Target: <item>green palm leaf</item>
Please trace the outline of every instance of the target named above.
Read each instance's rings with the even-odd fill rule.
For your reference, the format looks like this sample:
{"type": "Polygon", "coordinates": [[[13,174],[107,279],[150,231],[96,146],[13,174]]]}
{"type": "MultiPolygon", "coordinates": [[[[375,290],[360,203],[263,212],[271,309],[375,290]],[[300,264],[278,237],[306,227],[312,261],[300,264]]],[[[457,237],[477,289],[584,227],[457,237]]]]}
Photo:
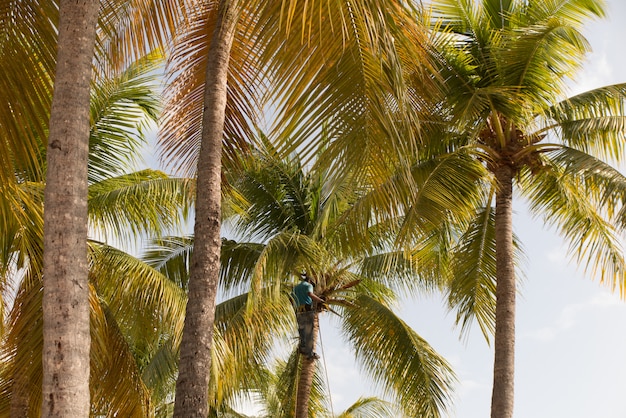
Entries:
{"type": "Polygon", "coordinates": [[[158,235],[174,228],[181,228],[195,190],[195,182],[188,179],[174,179],[158,171],[148,169],[141,171],[106,179],[90,186],[89,191],[89,213],[92,226],[107,236],[114,236],[123,240],[129,240],[139,235],[158,235]]]}
{"type": "Polygon", "coordinates": [[[456,322],[461,325],[461,332],[467,331],[473,320],[477,321],[486,339],[489,341],[495,329],[495,313],[494,309],[496,297],[496,259],[494,211],[491,206],[487,206],[478,212],[466,231],[460,238],[457,246],[453,251],[450,269],[450,281],[447,288],[450,307],[457,311],[456,322]]]}
{"type": "Polygon", "coordinates": [[[622,207],[622,199],[616,199],[611,195],[614,190],[621,196],[623,192],[624,177],[620,173],[601,162],[585,154],[572,149],[562,148],[555,156],[555,161],[548,161],[550,169],[543,170],[538,176],[525,178],[528,197],[531,202],[531,210],[536,213],[542,213],[546,222],[557,227],[560,233],[570,244],[569,251],[577,262],[585,264],[586,268],[592,276],[598,277],[601,282],[607,281],[610,287],[619,287],[623,293],[624,262],[623,251],[616,229],[602,214],[610,214],[615,200],[619,201],[618,206],[622,207]]]}
{"type": "Polygon", "coordinates": [[[89,166],[89,176],[90,184],[124,173],[127,166],[134,162],[131,158],[137,156],[141,146],[145,145],[144,131],[150,122],[155,123],[159,114],[158,78],[157,69],[162,63],[163,57],[157,53],[151,53],[134,62],[116,76],[109,76],[95,85],[91,94],[91,120],[89,166]]]}
{"type": "MultiPolygon", "coordinates": [[[[274,373],[268,372],[267,380],[260,390],[266,403],[264,417],[268,417],[286,418],[294,416],[296,405],[297,384],[300,371],[299,353],[295,350],[289,354],[287,361],[278,361],[274,373]]],[[[315,369],[309,404],[309,413],[318,416],[326,416],[327,407],[325,393],[325,387],[322,372],[319,367],[315,369]]]]}
{"type": "Polygon", "coordinates": [[[399,403],[408,414],[424,417],[440,417],[450,402],[449,395],[454,379],[450,366],[420,337],[409,327],[386,307],[364,295],[359,297],[355,308],[344,308],[343,331],[355,350],[357,357],[374,380],[397,397],[399,403]]]}
{"type": "Polygon", "coordinates": [[[621,85],[608,86],[585,92],[562,101],[548,109],[547,116],[556,121],[556,126],[548,124],[548,128],[557,129],[566,144],[597,156],[612,159],[617,161],[622,159],[624,154],[624,133],[626,129],[626,109],[625,105],[626,85],[621,85]]]}
{"type": "Polygon", "coordinates": [[[189,237],[164,237],[162,238],[153,239],[145,252],[142,256],[142,260],[157,271],[175,283],[182,289],[187,290],[191,252],[193,248],[193,239],[189,237]]]}
{"type": "Polygon", "coordinates": [[[343,412],[337,418],[365,418],[369,417],[376,418],[393,417],[397,415],[397,412],[390,403],[378,399],[369,397],[371,398],[361,398],[351,405],[343,412]]]}

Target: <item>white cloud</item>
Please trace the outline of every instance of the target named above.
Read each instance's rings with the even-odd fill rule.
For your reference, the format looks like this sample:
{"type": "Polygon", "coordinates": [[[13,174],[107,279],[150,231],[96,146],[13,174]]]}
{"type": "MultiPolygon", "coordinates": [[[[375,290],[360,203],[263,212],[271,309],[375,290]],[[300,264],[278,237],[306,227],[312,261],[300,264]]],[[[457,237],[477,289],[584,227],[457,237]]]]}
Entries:
{"type": "Polygon", "coordinates": [[[520,337],[525,338],[546,342],[555,340],[556,336],[556,328],[552,327],[544,327],[525,333],[520,337]]]}
{"type": "Polygon", "coordinates": [[[590,305],[601,307],[615,307],[617,306],[622,307],[625,305],[623,300],[621,300],[617,294],[607,291],[603,291],[595,295],[590,301],[590,305]]]}
{"type": "MultiPolygon", "coordinates": [[[[612,84],[614,77],[613,65],[609,61],[606,52],[599,53],[590,55],[589,60],[580,75],[572,85],[571,88],[571,94],[573,95],[604,86],[608,84],[612,84]]],[[[604,51],[605,47],[601,49],[604,51]]]]}
{"type": "MultiPolygon", "coordinates": [[[[557,317],[550,325],[526,332],[520,337],[546,342],[553,341],[562,333],[578,326],[582,318],[588,319],[591,314],[596,314],[607,309],[613,308],[624,309],[625,303],[619,299],[619,296],[606,290],[600,290],[588,299],[581,303],[570,304],[563,307],[557,317]]],[[[607,316],[603,311],[602,316],[607,316]]]]}
{"type": "Polygon", "coordinates": [[[566,249],[562,246],[558,246],[547,252],[547,256],[548,260],[553,264],[564,265],[568,264],[568,259],[566,249]]]}
{"type": "Polygon", "coordinates": [[[477,392],[481,392],[486,391],[491,392],[491,385],[485,383],[470,379],[464,379],[459,382],[458,389],[458,395],[464,397],[473,395],[477,392]]]}

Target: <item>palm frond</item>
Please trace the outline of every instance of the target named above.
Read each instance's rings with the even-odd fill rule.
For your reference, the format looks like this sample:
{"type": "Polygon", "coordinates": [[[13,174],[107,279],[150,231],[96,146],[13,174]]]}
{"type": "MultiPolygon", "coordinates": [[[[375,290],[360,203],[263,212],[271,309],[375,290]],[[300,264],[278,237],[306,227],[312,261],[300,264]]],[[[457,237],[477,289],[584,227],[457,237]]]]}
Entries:
{"type": "MultiPolygon", "coordinates": [[[[278,361],[274,373],[269,374],[265,384],[260,389],[266,402],[264,417],[288,418],[294,416],[296,404],[297,384],[300,372],[300,354],[296,348],[289,355],[287,361],[278,361]]],[[[315,416],[326,417],[328,412],[325,393],[326,389],[321,369],[317,367],[314,373],[312,388],[309,403],[309,413],[315,416]]]]}
{"type": "Polygon", "coordinates": [[[542,215],[546,223],[555,226],[563,237],[570,243],[569,252],[577,262],[584,264],[586,270],[602,282],[606,282],[613,288],[618,287],[624,293],[624,276],[626,269],[622,248],[616,229],[606,218],[612,209],[610,204],[614,201],[603,191],[610,183],[611,177],[619,181],[613,186],[622,189],[623,177],[605,165],[576,151],[564,149],[557,153],[555,162],[546,159],[549,169],[545,169],[535,176],[524,178],[527,196],[531,202],[530,208],[533,213],[542,215]],[[560,158],[579,168],[583,165],[589,167],[593,166],[605,169],[603,176],[599,170],[595,170],[587,181],[581,173],[574,172],[565,167],[556,165],[560,158]],[[604,202],[593,197],[605,197],[604,202]]]}
{"type": "Polygon", "coordinates": [[[303,171],[302,165],[297,157],[287,160],[278,160],[265,153],[247,160],[243,169],[234,173],[235,178],[231,184],[234,191],[229,201],[232,211],[238,215],[236,219],[236,228],[244,233],[248,233],[262,240],[266,239],[277,232],[295,228],[306,234],[311,226],[312,197],[310,177],[303,171]],[[257,222],[260,217],[265,222],[257,222]]]}
{"type": "Polygon", "coordinates": [[[41,359],[43,344],[43,340],[41,304],[43,291],[40,277],[32,277],[32,280],[25,280],[18,290],[10,316],[7,322],[7,333],[3,336],[2,353],[3,366],[2,371],[2,394],[4,399],[0,403],[2,416],[18,415],[25,416],[39,416],[42,402],[41,386],[42,378],[41,359]]]}
{"type": "Polygon", "coordinates": [[[160,335],[155,329],[178,338],[182,335],[182,331],[186,301],[186,296],[182,290],[164,276],[134,257],[112,247],[100,244],[91,243],[92,265],[90,272],[92,281],[97,290],[99,295],[107,304],[125,334],[133,341],[148,344],[160,335]]]}
{"type": "MultiPolygon", "coordinates": [[[[267,57],[279,57],[268,63],[272,69],[272,80],[278,86],[272,99],[280,109],[273,136],[277,133],[284,139],[289,137],[289,143],[281,142],[287,154],[303,146],[303,154],[312,157],[321,140],[320,127],[324,126],[333,142],[328,150],[329,158],[321,162],[333,161],[341,172],[348,166],[356,168],[378,163],[371,155],[401,154],[399,150],[418,152],[420,139],[418,131],[419,117],[412,105],[418,95],[410,92],[407,79],[413,77],[421,81],[413,86],[426,95],[434,83],[420,76],[421,68],[414,62],[420,59],[422,64],[427,64],[429,59],[425,51],[425,32],[420,32],[414,21],[399,2],[358,2],[317,3],[313,7],[317,16],[307,20],[293,20],[291,28],[297,35],[278,39],[269,31],[261,35],[268,40],[267,57]],[[282,56],[300,58],[281,61],[282,56]]],[[[280,16],[280,10],[273,11],[280,16]]]]}
{"type": "Polygon", "coordinates": [[[570,0],[566,1],[549,1],[530,4],[512,1],[514,10],[509,18],[512,22],[513,32],[512,36],[506,36],[509,42],[505,43],[500,62],[506,63],[501,74],[506,84],[522,86],[534,96],[529,97],[528,104],[534,99],[536,105],[544,106],[556,102],[564,90],[562,82],[567,78],[572,78],[577,70],[581,68],[586,53],[590,51],[589,43],[582,33],[583,23],[588,20],[605,16],[604,6],[601,2],[584,0],[570,0]],[[557,54],[552,53],[556,50],[561,52],[557,54]]]}
{"type": "MultiPolygon", "coordinates": [[[[105,308],[100,303],[92,287],[90,296],[92,344],[90,385],[92,396],[92,411],[96,414],[104,413],[110,416],[146,417],[152,415],[148,392],[139,377],[136,362],[124,338],[105,308]]],[[[38,416],[41,408],[41,390],[42,368],[41,359],[43,344],[43,321],[41,312],[42,292],[41,281],[37,282],[22,282],[36,285],[21,287],[16,299],[9,326],[9,331],[3,349],[4,364],[2,392],[4,396],[10,396],[11,402],[0,401],[1,414],[8,416],[10,409],[11,415],[28,416],[38,416]]]]}
{"type": "Polygon", "coordinates": [[[158,235],[174,228],[182,228],[181,223],[186,215],[194,196],[195,188],[195,182],[188,179],[170,178],[162,172],[148,169],[142,171],[105,179],[89,187],[89,215],[92,226],[107,236],[113,236],[123,240],[131,240],[138,235],[158,235]]]}
{"type": "Polygon", "coordinates": [[[212,407],[219,411],[231,407],[241,392],[257,391],[264,386],[267,377],[261,365],[268,359],[276,339],[285,338],[292,333],[294,317],[291,304],[285,295],[279,299],[273,299],[271,290],[264,292],[262,303],[255,303],[248,293],[223,301],[217,306],[214,339],[216,350],[213,360],[213,370],[211,379],[212,407]]]}
{"type": "Polygon", "coordinates": [[[2,277],[7,277],[8,270],[13,267],[18,269],[29,267],[41,272],[43,224],[43,183],[26,181],[16,184],[12,182],[0,185],[2,192],[0,199],[0,223],[3,233],[0,239],[0,258],[2,277]]]}
{"type": "Polygon", "coordinates": [[[437,282],[427,268],[425,275],[422,266],[422,261],[416,252],[408,250],[401,251],[395,250],[396,251],[382,252],[362,258],[358,263],[358,269],[359,275],[392,288],[396,291],[408,291],[413,294],[421,293],[423,292],[428,293],[438,288],[443,282],[437,282]]]}
{"type": "Polygon", "coordinates": [[[263,253],[265,245],[257,243],[242,243],[231,240],[223,239],[221,248],[220,281],[225,291],[230,291],[238,288],[242,288],[245,284],[249,284],[250,280],[253,276],[259,259],[263,253]]]}
{"type": "Polygon", "coordinates": [[[189,11],[194,9],[194,2],[187,0],[166,1],[152,0],[131,0],[124,2],[112,0],[101,1],[96,49],[96,58],[99,69],[105,71],[122,67],[131,62],[157,49],[162,49],[169,46],[174,34],[184,30],[185,25],[188,21],[189,11]]]}
{"type": "Polygon", "coordinates": [[[547,146],[553,149],[545,153],[550,162],[561,169],[564,176],[572,176],[583,184],[587,200],[601,213],[616,225],[623,225],[620,215],[623,211],[624,204],[626,200],[625,190],[626,178],[618,169],[596,157],[580,150],[563,146],[553,147],[547,146]]]}
{"type": "Polygon", "coordinates": [[[140,149],[145,143],[144,131],[148,124],[156,122],[159,110],[158,75],[156,71],[164,58],[158,53],[152,53],[133,62],[121,72],[97,81],[92,89],[91,98],[91,120],[89,162],[89,177],[90,185],[111,177],[119,175],[127,171],[140,149]]]}
{"type": "Polygon", "coordinates": [[[141,374],[137,367],[137,362],[125,337],[117,326],[116,321],[110,311],[101,304],[92,286],[91,288],[90,303],[92,308],[91,323],[92,343],[91,348],[91,362],[93,369],[91,383],[94,400],[91,406],[95,414],[105,414],[109,416],[152,417],[154,413],[150,400],[150,393],[141,378],[141,374]]]}
{"type": "Polygon", "coordinates": [[[254,292],[263,287],[262,285],[272,283],[275,291],[279,290],[284,278],[302,271],[306,271],[310,273],[325,271],[324,267],[332,260],[332,256],[327,251],[321,243],[297,231],[286,231],[275,236],[265,245],[256,263],[254,273],[250,280],[254,292]]]}
{"type": "Polygon", "coordinates": [[[182,289],[186,291],[189,277],[189,265],[193,248],[193,237],[183,237],[171,236],[159,238],[152,240],[145,252],[142,256],[142,260],[157,271],[175,283],[182,289]]]}
{"type": "Polygon", "coordinates": [[[369,397],[370,398],[360,398],[337,417],[338,418],[384,418],[386,417],[391,418],[397,416],[398,412],[394,406],[388,402],[381,400],[381,399],[369,397]]]}
{"type": "Polygon", "coordinates": [[[43,154],[52,96],[54,74],[56,62],[56,48],[58,9],[57,3],[30,0],[21,2],[3,1],[0,5],[0,71],[3,75],[0,79],[0,88],[3,92],[3,103],[0,107],[0,183],[5,184],[14,180],[15,173],[31,173],[31,180],[43,178],[44,169],[43,154]]]}
{"type": "Polygon", "coordinates": [[[626,84],[619,84],[600,88],[577,95],[560,102],[548,109],[547,116],[555,121],[556,125],[548,125],[548,127],[556,130],[564,143],[594,155],[619,161],[624,158],[624,138],[626,131],[626,84]]]}
{"type": "Polygon", "coordinates": [[[356,201],[343,215],[341,220],[344,224],[338,231],[346,246],[353,247],[355,251],[371,248],[373,243],[370,236],[376,225],[384,225],[398,231],[395,236],[396,244],[404,245],[418,242],[431,234],[432,230],[438,230],[446,221],[463,222],[465,211],[479,198],[480,182],[487,174],[483,166],[468,153],[462,151],[419,162],[409,167],[398,167],[397,171],[356,201]]]}
{"type": "Polygon", "coordinates": [[[450,405],[452,386],[455,379],[451,369],[447,362],[442,358],[414,331],[388,308],[365,296],[361,296],[355,308],[345,308],[343,320],[343,332],[354,347],[357,360],[371,377],[397,399],[399,404],[407,414],[425,417],[441,417],[450,405]]]}
{"type": "MultiPolygon", "coordinates": [[[[206,60],[207,52],[214,28],[217,14],[217,1],[210,1],[194,6],[187,17],[189,24],[174,40],[174,51],[168,62],[167,73],[171,80],[164,92],[166,102],[164,110],[163,127],[159,139],[161,150],[161,156],[165,163],[176,167],[185,176],[194,177],[200,142],[206,60]]],[[[237,151],[247,150],[254,131],[253,127],[258,119],[261,107],[259,90],[263,87],[261,80],[262,69],[258,65],[256,58],[259,54],[254,36],[247,30],[255,25],[254,13],[246,6],[239,19],[240,24],[231,51],[228,93],[224,131],[224,162],[226,166],[234,164],[238,159],[237,151]]]]}
{"type": "Polygon", "coordinates": [[[480,187],[487,175],[483,165],[467,150],[461,150],[452,154],[416,165],[411,170],[413,184],[408,184],[406,188],[410,193],[405,201],[399,200],[407,210],[400,230],[399,241],[406,237],[411,237],[415,230],[428,230],[433,226],[438,227],[445,219],[449,219],[454,223],[462,222],[469,209],[476,206],[476,202],[480,199],[480,187]]]}
{"type": "Polygon", "coordinates": [[[458,245],[453,251],[450,269],[450,281],[447,287],[449,308],[456,311],[456,322],[461,325],[461,333],[467,332],[473,320],[477,321],[485,338],[489,341],[495,330],[495,320],[496,260],[494,210],[490,205],[480,209],[464,234],[460,237],[458,245]]]}
{"type": "MultiPolygon", "coordinates": [[[[164,335],[162,339],[155,348],[151,349],[147,356],[138,359],[138,363],[140,362],[141,379],[150,391],[152,396],[152,404],[158,417],[158,411],[166,409],[170,396],[175,390],[176,377],[178,372],[178,359],[179,355],[178,348],[175,344],[175,337],[164,335]]],[[[137,352],[135,357],[139,357],[137,352]]]]}

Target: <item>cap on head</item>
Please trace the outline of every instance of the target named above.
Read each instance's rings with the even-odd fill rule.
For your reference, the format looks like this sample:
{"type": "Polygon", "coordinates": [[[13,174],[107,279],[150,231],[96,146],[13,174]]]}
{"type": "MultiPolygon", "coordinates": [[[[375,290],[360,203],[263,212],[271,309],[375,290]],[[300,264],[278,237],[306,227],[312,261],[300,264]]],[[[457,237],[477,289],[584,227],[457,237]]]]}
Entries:
{"type": "Polygon", "coordinates": [[[302,279],[302,280],[306,281],[310,283],[315,287],[316,283],[315,282],[306,272],[302,272],[300,275],[302,279]]]}

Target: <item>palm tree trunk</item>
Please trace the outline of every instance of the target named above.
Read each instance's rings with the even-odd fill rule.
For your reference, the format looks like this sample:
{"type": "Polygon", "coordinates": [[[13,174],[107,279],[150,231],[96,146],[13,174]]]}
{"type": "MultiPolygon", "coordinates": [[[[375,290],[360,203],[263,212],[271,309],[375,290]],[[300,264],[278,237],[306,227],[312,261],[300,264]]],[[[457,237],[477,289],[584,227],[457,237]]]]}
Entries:
{"type": "Polygon", "coordinates": [[[208,51],[204,99],[204,110],[202,124],[202,138],[197,171],[197,192],[194,234],[194,248],[191,262],[188,301],[184,328],[180,351],[179,373],[176,386],[174,418],[206,418],[208,411],[208,392],[211,364],[211,353],[215,312],[215,304],[220,264],[221,234],[221,167],[222,145],[227,94],[227,79],[230,53],[238,17],[238,0],[220,1],[219,16],[208,51]]]}
{"type": "Polygon", "coordinates": [[[90,117],[90,82],[97,20],[100,1],[62,0],[59,7],[60,17],[58,31],[57,62],[47,150],[47,170],[45,192],[44,231],[43,358],[42,417],[89,417],[90,407],[89,379],[90,365],[89,297],[87,251],[87,176],[90,117]]]}
{"type": "Polygon", "coordinates": [[[513,258],[512,211],[512,188],[513,168],[506,166],[496,168],[495,175],[498,186],[496,197],[495,231],[496,239],[496,274],[497,278],[496,297],[496,324],[494,344],[495,352],[493,386],[491,412],[491,418],[509,418],[513,417],[514,395],[514,361],[515,339],[515,309],[516,285],[513,258]]]}
{"type": "MultiPolygon", "coordinates": [[[[295,414],[295,418],[308,418],[308,408],[314,374],[315,372],[316,360],[305,356],[301,354],[301,363],[300,374],[298,383],[295,414]]],[[[318,333],[319,331],[319,313],[316,312],[313,319],[313,351],[315,351],[318,333]]]]}

